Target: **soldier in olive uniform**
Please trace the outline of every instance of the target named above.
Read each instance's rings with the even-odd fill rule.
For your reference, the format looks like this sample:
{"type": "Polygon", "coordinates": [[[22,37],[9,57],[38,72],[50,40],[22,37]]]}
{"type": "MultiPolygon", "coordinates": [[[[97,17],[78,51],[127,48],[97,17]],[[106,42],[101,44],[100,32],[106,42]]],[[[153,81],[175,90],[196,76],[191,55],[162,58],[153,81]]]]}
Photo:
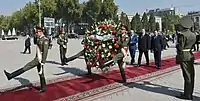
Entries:
{"type": "Polygon", "coordinates": [[[41,86],[41,90],[38,92],[45,92],[46,90],[46,83],[44,75],[44,65],[46,61],[47,56],[48,54],[49,42],[48,38],[45,37],[43,33],[43,29],[41,27],[37,27],[36,29],[37,43],[36,42],[37,46],[37,51],[36,56],[32,61],[28,63],[23,67],[11,73],[8,73],[8,72],[4,70],[4,72],[8,80],[10,80],[15,77],[20,75],[25,72],[35,67],[37,67],[38,72],[40,79],[41,86]]]}
{"type": "MultiPolygon", "coordinates": [[[[87,49],[85,48],[76,54],[70,57],[66,58],[65,63],[71,62],[70,61],[72,61],[80,57],[81,56],[87,57],[85,56],[85,50],[87,49]]],[[[91,75],[92,74],[91,67],[87,66],[88,73],[86,74],[91,75]]],[[[86,40],[85,40],[86,38],[85,38],[82,40],[81,44],[84,44],[86,40]]],[[[85,61],[87,63],[88,60],[85,58],[85,61]]],[[[87,36],[84,36],[87,37],[87,36]]],[[[87,35],[87,34],[86,34],[87,35]]]]}
{"type": "Polygon", "coordinates": [[[196,39],[196,35],[190,31],[190,28],[193,26],[193,22],[190,16],[183,16],[185,17],[181,18],[179,26],[179,32],[177,48],[177,56],[180,58],[176,58],[180,63],[181,68],[183,73],[184,81],[184,93],[177,97],[183,99],[192,100],[193,98],[192,93],[193,95],[194,83],[194,64],[193,66],[194,60],[194,56],[191,50],[192,50],[192,48],[195,43],[196,39]]]}
{"type": "Polygon", "coordinates": [[[60,34],[57,40],[57,44],[59,44],[60,48],[59,46],[60,50],[60,55],[61,65],[65,65],[66,63],[65,62],[67,58],[66,57],[67,48],[68,38],[64,31],[64,29],[62,29],[60,34]]]}
{"type": "Polygon", "coordinates": [[[120,54],[119,52],[116,56],[114,56],[112,60],[107,62],[102,66],[99,68],[103,68],[112,64],[113,63],[117,63],[119,67],[122,78],[122,82],[126,83],[124,82],[126,82],[126,78],[125,74],[124,69],[126,65],[125,61],[124,60],[127,55],[128,45],[129,41],[129,37],[127,33],[128,28],[126,26],[122,25],[121,30],[122,35],[120,36],[119,37],[120,42],[119,43],[121,50],[120,54]]]}

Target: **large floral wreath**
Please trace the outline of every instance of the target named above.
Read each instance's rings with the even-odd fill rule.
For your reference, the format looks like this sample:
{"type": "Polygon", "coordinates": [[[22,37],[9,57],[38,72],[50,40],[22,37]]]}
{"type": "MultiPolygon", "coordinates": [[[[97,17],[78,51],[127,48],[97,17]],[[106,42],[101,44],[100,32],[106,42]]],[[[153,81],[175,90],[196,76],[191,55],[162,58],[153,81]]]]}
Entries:
{"type": "Polygon", "coordinates": [[[119,31],[120,27],[121,24],[116,25],[113,21],[106,21],[106,20],[103,22],[99,22],[94,24],[94,26],[92,26],[92,30],[91,31],[87,31],[86,34],[85,38],[82,44],[84,45],[85,51],[85,57],[87,61],[87,65],[88,65],[91,67],[96,67],[106,62],[107,61],[111,60],[119,51],[121,47],[120,48],[119,41],[119,36],[121,35],[119,31]]]}

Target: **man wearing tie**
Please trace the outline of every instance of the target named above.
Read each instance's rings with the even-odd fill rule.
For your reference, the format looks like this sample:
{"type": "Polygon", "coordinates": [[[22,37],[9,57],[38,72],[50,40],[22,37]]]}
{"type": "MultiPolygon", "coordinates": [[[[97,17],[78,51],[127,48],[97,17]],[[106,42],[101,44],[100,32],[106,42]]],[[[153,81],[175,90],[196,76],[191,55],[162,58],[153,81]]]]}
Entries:
{"type": "Polygon", "coordinates": [[[141,64],[141,60],[143,53],[144,53],[146,60],[146,65],[149,65],[149,56],[148,52],[151,46],[150,36],[147,34],[146,35],[145,29],[142,29],[142,32],[139,36],[138,45],[139,55],[138,62],[138,66],[142,65],[141,64]]]}
{"type": "Polygon", "coordinates": [[[136,34],[135,34],[133,30],[131,30],[130,37],[129,50],[131,57],[131,64],[133,65],[134,62],[135,64],[135,55],[137,47],[136,45],[138,41],[138,38],[136,34]]]}
{"type": "Polygon", "coordinates": [[[152,36],[151,45],[151,50],[154,54],[154,56],[156,68],[160,69],[161,65],[161,51],[162,51],[164,47],[163,46],[163,39],[161,35],[160,36],[156,30],[153,37],[152,36]]]}

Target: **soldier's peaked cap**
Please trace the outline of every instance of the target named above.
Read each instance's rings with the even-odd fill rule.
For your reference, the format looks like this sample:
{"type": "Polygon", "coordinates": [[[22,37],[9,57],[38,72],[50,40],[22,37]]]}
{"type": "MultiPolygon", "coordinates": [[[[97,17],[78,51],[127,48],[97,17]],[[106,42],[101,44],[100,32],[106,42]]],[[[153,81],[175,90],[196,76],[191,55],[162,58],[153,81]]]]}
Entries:
{"type": "Polygon", "coordinates": [[[184,27],[184,28],[188,28],[188,29],[192,27],[194,24],[192,19],[191,16],[185,16],[181,18],[180,21],[180,25],[184,27]]]}
{"type": "Polygon", "coordinates": [[[39,30],[43,30],[41,31],[45,30],[41,27],[37,26],[36,29],[39,30]]]}

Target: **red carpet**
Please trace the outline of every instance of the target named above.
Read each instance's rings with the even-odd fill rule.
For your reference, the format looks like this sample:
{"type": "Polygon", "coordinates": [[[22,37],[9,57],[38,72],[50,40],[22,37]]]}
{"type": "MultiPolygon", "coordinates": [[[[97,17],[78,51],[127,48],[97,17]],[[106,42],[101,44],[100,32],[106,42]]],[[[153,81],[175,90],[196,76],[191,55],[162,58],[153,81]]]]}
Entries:
{"type": "MultiPolygon", "coordinates": [[[[95,95],[99,93],[102,93],[106,91],[114,89],[118,87],[119,87],[119,83],[116,83],[117,80],[121,80],[121,76],[119,71],[118,70],[114,70],[109,72],[100,74],[96,74],[89,76],[63,81],[54,83],[47,85],[47,92],[46,92],[42,94],[35,92],[39,89],[36,87],[30,87],[30,89],[26,89],[10,92],[5,93],[0,95],[0,101],[52,101],[57,100],[68,101],[68,100],[72,101],[81,99],[86,97],[95,95]]],[[[174,66],[176,66],[175,62],[175,58],[168,58],[164,60],[162,60],[162,66],[159,70],[153,67],[155,63],[150,63],[150,66],[148,67],[143,66],[138,68],[130,67],[126,68],[125,70],[127,78],[127,79],[132,80],[130,79],[137,81],[137,80],[141,80],[144,78],[136,78],[143,75],[146,75],[150,77],[152,76],[146,74],[154,73],[152,74],[154,74],[160,71],[164,71],[174,66]]],[[[195,57],[196,59],[200,59],[200,53],[195,53],[195,57]]]]}

